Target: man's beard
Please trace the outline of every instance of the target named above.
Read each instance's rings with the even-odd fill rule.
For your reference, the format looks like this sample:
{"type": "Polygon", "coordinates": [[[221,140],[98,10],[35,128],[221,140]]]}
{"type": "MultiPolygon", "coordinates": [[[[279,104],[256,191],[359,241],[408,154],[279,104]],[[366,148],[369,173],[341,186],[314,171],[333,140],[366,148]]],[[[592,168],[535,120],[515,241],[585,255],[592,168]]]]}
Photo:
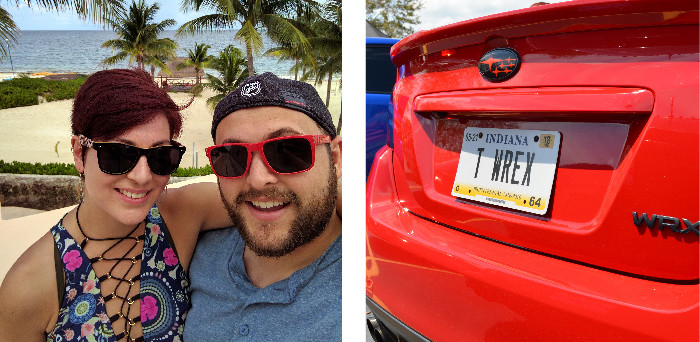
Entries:
{"type": "Polygon", "coordinates": [[[219,185],[220,196],[233,223],[238,230],[247,247],[258,256],[279,258],[314,240],[325,230],[335,210],[337,199],[337,183],[334,166],[331,164],[326,186],[320,194],[311,197],[313,202],[303,205],[295,193],[289,190],[282,190],[275,188],[264,190],[258,190],[252,189],[238,195],[233,203],[228,202],[219,185]],[[239,210],[245,206],[246,202],[259,197],[265,197],[280,201],[289,202],[289,205],[295,205],[299,211],[292,222],[287,236],[282,243],[275,246],[266,246],[255,239],[239,210]]]}

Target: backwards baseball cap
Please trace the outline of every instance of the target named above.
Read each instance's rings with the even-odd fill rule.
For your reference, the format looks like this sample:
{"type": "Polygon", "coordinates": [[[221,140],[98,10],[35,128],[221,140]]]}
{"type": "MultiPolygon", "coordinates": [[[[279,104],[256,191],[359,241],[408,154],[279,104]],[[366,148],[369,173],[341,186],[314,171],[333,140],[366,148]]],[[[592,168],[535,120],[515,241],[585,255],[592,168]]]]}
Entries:
{"type": "Polygon", "coordinates": [[[225,117],[234,112],[243,109],[264,106],[274,106],[287,108],[301,112],[313,119],[331,138],[335,138],[337,134],[330,112],[321,99],[314,87],[305,82],[280,78],[269,72],[259,75],[255,75],[246,79],[243,84],[220,101],[215,108],[211,130],[212,138],[215,140],[217,126],[225,117]]]}

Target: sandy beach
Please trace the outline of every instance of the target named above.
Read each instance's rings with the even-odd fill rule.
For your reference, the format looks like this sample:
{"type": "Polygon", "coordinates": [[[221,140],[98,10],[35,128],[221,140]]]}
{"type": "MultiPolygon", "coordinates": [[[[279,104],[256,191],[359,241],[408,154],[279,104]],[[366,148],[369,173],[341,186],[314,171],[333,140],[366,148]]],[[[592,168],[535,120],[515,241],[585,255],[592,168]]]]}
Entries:
{"type": "MultiPolygon", "coordinates": [[[[72,100],[62,100],[64,101],[46,102],[38,105],[0,110],[0,159],[6,162],[14,161],[47,163],[52,162],[73,163],[70,147],[71,132],[70,127],[70,118],[72,107],[72,100]]],[[[201,167],[207,164],[206,155],[204,149],[212,144],[210,131],[213,112],[206,104],[206,100],[215,94],[210,90],[206,88],[201,95],[196,97],[193,103],[183,111],[184,122],[182,134],[178,141],[187,147],[187,151],[181,163],[180,167],[189,167],[194,165],[193,160],[196,152],[197,166],[201,167]]],[[[337,126],[340,111],[340,91],[338,87],[338,81],[334,80],[332,84],[332,90],[329,109],[337,126]]],[[[188,102],[190,94],[170,92],[170,95],[177,104],[184,104],[188,102]]],[[[326,83],[315,86],[323,100],[326,96],[326,83]]],[[[11,77],[12,73],[0,73],[0,79],[11,77]]]]}

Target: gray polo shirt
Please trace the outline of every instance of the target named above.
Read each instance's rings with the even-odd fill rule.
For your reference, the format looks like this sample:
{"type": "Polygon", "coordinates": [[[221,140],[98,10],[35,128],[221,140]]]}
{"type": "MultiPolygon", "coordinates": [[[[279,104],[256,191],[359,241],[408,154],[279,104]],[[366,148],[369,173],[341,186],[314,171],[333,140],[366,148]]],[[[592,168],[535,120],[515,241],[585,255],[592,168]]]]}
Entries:
{"type": "Polygon", "coordinates": [[[186,319],[184,335],[185,341],[341,341],[341,305],[342,235],[338,237],[323,255],[306,267],[295,272],[288,278],[261,289],[254,286],[246,273],[243,258],[244,244],[236,228],[228,228],[205,233],[200,236],[190,267],[192,306],[186,319]]]}

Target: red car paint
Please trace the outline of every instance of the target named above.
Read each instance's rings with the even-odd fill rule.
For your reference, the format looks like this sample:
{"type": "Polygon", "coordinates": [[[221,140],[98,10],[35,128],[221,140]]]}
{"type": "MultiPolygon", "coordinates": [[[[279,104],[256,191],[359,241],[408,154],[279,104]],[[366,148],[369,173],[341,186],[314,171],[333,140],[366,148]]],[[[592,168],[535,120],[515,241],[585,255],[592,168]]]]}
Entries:
{"type": "Polygon", "coordinates": [[[699,248],[697,224],[700,219],[699,188],[699,50],[698,1],[600,1],[582,0],[529,8],[449,25],[409,36],[392,47],[392,59],[401,74],[394,90],[394,146],[378,152],[367,186],[367,302],[420,335],[434,341],[487,340],[669,340],[697,341],[699,337],[699,248]],[[457,198],[451,194],[460,157],[463,134],[466,127],[521,129],[561,132],[561,142],[550,204],[545,214],[538,215],[457,198]],[[518,51],[522,62],[513,77],[501,82],[489,82],[478,72],[479,59],[491,50],[502,46],[518,51]]]}

